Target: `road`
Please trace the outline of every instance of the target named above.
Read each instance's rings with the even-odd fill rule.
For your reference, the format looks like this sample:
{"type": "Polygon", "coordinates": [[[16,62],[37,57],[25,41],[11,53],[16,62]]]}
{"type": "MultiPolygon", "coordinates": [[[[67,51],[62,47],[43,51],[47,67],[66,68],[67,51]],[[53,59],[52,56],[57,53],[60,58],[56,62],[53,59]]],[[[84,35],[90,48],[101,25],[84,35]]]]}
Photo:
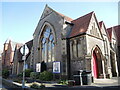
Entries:
{"type": "Polygon", "coordinates": [[[2,85],[0,85],[0,90],[14,90],[9,88],[9,87],[2,85]]]}
{"type": "Polygon", "coordinates": [[[7,88],[0,83],[0,90],[9,90],[7,88]]]}
{"type": "Polygon", "coordinates": [[[0,90],[13,90],[8,88],[10,87],[4,86],[6,85],[2,85],[2,79],[0,75],[0,90]]]}

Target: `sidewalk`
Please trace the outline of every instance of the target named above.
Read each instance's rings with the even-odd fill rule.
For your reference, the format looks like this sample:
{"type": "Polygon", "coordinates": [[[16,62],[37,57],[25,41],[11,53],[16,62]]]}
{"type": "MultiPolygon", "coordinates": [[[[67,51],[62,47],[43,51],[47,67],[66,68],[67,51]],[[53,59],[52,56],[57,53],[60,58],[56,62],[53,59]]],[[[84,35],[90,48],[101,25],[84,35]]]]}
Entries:
{"type": "MultiPolygon", "coordinates": [[[[120,83],[118,82],[118,78],[115,78],[111,79],[97,79],[93,81],[95,82],[90,85],[85,85],[79,86],[81,85],[76,86],[72,86],[70,87],[66,85],[59,84],[54,82],[51,82],[47,83],[49,82],[45,83],[41,83],[44,85],[46,86],[44,87],[51,88],[85,88],[96,87],[100,88],[98,87],[107,87],[116,86],[120,86],[120,83]]],[[[10,80],[5,80],[12,83],[13,83],[13,84],[21,87],[22,85],[22,84],[15,82],[14,82],[10,80]]],[[[29,86],[33,83],[26,83],[25,86],[27,87],[31,87],[29,86]]],[[[37,82],[35,82],[40,85],[42,84],[37,82]]],[[[120,81],[120,78],[119,79],[120,81]]]]}
{"type": "Polygon", "coordinates": [[[108,79],[96,79],[95,78],[94,83],[93,82],[91,86],[96,86],[100,87],[103,86],[101,87],[108,86],[120,86],[120,76],[119,78],[115,77],[116,78],[108,79]]]}
{"type": "MultiPolygon", "coordinates": [[[[93,81],[95,82],[90,85],[82,85],[82,87],[85,87],[89,86],[90,88],[90,86],[101,87],[114,86],[120,86],[120,82],[117,82],[120,81],[120,77],[119,78],[105,79],[96,79],[93,81]],[[118,79],[119,79],[119,80],[118,80],[118,79]]],[[[56,83],[53,82],[49,83],[51,82],[47,83],[41,83],[44,85],[47,87],[68,87],[68,86],[56,83]]],[[[26,83],[25,86],[27,87],[31,87],[29,86],[33,83],[26,83]]],[[[23,85],[15,82],[14,82],[13,83],[21,86],[23,85]]],[[[40,85],[42,84],[37,82],[34,83],[36,83],[40,85]]],[[[78,86],[73,86],[76,87],[81,87],[80,85],[78,86]]]]}

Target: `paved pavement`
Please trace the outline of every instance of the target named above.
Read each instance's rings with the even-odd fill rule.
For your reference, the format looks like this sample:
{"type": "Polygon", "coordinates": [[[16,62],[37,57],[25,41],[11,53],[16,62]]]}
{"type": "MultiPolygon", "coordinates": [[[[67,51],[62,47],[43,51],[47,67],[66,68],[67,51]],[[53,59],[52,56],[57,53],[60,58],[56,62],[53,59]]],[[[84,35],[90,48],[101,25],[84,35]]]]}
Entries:
{"type": "Polygon", "coordinates": [[[9,88],[9,87],[2,84],[2,77],[0,75],[0,90],[13,90],[9,88]]]}
{"type": "Polygon", "coordinates": [[[0,83],[0,90],[9,90],[4,86],[1,84],[3,83],[0,83]]]}
{"type": "Polygon", "coordinates": [[[114,77],[111,79],[98,79],[94,80],[94,83],[90,86],[96,86],[100,87],[103,86],[101,87],[108,86],[116,86],[120,85],[120,77],[118,78],[114,77]]]}
{"type": "MultiPolygon", "coordinates": [[[[67,89],[67,88],[71,88],[72,89],[72,88],[76,88],[77,89],[77,88],[86,88],[87,89],[87,88],[104,88],[104,87],[107,87],[108,88],[108,87],[112,87],[112,88],[117,86],[119,86],[120,89],[120,84],[119,81],[120,81],[120,78],[112,78],[112,79],[96,79],[96,80],[94,80],[94,83],[92,83],[91,85],[83,85],[83,86],[78,85],[78,86],[68,87],[69,86],[62,85],[57,83],[54,83],[54,82],[49,82],[49,83],[42,83],[44,85],[49,88],[49,87],[53,89],[53,88],[66,88],[67,89]],[[54,87],[52,88],[52,87],[54,87]]],[[[30,86],[32,83],[27,83],[25,84],[26,87],[30,87],[30,86]]],[[[19,86],[22,86],[23,85],[16,82],[13,82],[15,84],[19,86]]],[[[34,82],[38,84],[41,85],[41,83],[38,83],[38,82],[34,82]]],[[[8,88],[7,90],[9,90],[8,88]]],[[[105,89],[106,90],[106,89],[105,89]]],[[[116,90],[117,90],[117,89],[116,90]]]]}
{"type": "MultiPolygon", "coordinates": [[[[92,86],[98,87],[102,87],[115,86],[120,86],[120,82],[119,84],[120,78],[114,78],[110,79],[96,79],[93,81],[95,82],[90,85],[83,85],[82,87],[94,87],[92,86]]],[[[53,82],[49,83],[41,83],[44,85],[47,87],[65,87],[67,86],[56,83],[53,82]]],[[[26,83],[25,86],[30,87],[31,84],[32,86],[32,83],[26,83]]],[[[12,83],[19,85],[20,86],[21,86],[23,85],[15,82],[12,83]]],[[[42,84],[37,82],[33,82],[39,84],[40,85],[42,84]]],[[[73,86],[76,87],[81,87],[80,85],[78,86],[73,86]]]]}

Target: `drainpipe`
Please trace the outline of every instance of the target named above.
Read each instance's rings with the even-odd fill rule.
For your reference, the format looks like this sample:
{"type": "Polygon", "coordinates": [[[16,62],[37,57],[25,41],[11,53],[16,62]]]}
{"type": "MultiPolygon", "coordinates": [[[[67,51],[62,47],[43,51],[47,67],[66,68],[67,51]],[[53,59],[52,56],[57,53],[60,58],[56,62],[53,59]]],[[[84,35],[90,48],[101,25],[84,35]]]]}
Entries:
{"type": "Polygon", "coordinates": [[[68,39],[66,39],[67,47],[66,45],[67,49],[67,68],[68,80],[70,79],[71,75],[71,70],[70,57],[70,40],[68,39]]]}

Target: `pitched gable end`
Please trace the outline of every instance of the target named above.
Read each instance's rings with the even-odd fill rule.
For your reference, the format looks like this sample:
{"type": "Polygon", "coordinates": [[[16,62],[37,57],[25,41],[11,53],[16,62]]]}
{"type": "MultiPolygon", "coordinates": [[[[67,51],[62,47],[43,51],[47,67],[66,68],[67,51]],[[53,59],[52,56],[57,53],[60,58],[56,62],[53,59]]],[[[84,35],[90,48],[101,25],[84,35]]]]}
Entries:
{"type": "Polygon", "coordinates": [[[105,24],[102,20],[101,22],[99,22],[100,29],[104,37],[105,35],[108,39],[110,42],[110,39],[108,31],[106,28],[105,24]]]}
{"type": "Polygon", "coordinates": [[[111,28],[107,28],[107,31],[109,36],[109,40],[111,43],[112,33],[112,26],[111,28]]]}
{"type": "Polygon", "coordinates": [[[114,29],[118,43],[118,46],[120,46],[120,34],[119,36],[120,32],[120,25],[116,25],[118,26],[114,26],[114,29]]]}
{"type": "Polygon", "coordinates": [[[40,20],[44,18],[49,15],[49,14],[53,12],[53,11],[46,3],[46,5],[42,14],[40,20]]]}
{"type": "Polygon", "coordinates": [[[102,39],[103,38],[102,35],[99,24],[96,17],[95,13],[93,13],[93,14],[90,21],[88,29],[86,33],[98,38],[102,39]]]}

